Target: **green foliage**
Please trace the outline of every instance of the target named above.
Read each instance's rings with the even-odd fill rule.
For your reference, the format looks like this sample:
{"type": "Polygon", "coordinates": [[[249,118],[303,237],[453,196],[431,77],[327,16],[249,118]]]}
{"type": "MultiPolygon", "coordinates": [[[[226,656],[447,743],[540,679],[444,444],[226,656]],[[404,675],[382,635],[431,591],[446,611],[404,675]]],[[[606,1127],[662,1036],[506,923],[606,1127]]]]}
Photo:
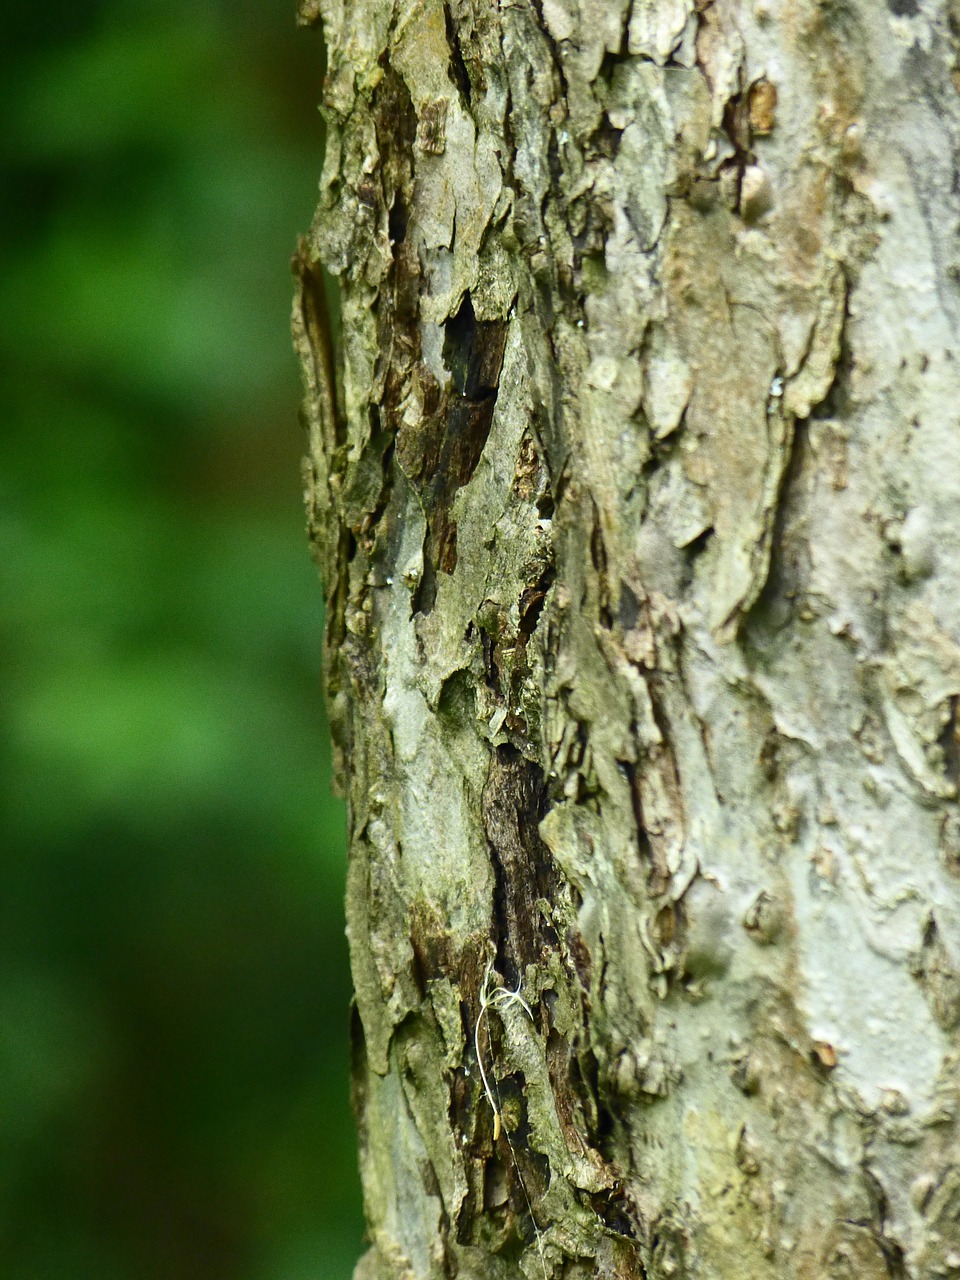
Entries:
{"type": "Polygon", "coordinates": [[[358,1191],[347,1095],[347,966],[341,919],[345,817],[330,795],[320,676],[320,589],[306,548],[299,494],[298,378],[288,338],[289,256],[312,211],[320,165],[321,48],[282,6],[162,0],[83,0],[9,14],[0,62],[8,103],[0,146],[0,387],[5,418],[0,447],[0,653],[6,677],[0,724],[0,1249],[5,1280],[307,1280],[345,1280],[360,1249],[358,1191]]]}

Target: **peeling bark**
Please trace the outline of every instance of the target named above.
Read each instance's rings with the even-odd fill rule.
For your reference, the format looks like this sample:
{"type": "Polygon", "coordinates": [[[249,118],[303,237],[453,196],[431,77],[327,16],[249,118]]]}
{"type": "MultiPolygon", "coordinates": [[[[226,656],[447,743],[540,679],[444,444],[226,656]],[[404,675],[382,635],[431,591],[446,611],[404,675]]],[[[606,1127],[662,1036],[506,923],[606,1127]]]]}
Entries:
{"type": "Polygon", "coordinates": [[[309,529],[326,584],[328,696],[352,825],[347,912],[356,997],[354,1082],[370,1240],[356,1280],[619,1277],[779,1279],[960,1276],[960,813],[960,463],[958,459],[958,11],[930,2],[727,0],[308,0],[302,20],[323,22],[330,57],[323,106],[329,135],[317,217],[298,254],[294,336],[305,368],[309,529]],[[321,263],[339,283],[344,341],[335,358],[324,316],[321,263]]]}

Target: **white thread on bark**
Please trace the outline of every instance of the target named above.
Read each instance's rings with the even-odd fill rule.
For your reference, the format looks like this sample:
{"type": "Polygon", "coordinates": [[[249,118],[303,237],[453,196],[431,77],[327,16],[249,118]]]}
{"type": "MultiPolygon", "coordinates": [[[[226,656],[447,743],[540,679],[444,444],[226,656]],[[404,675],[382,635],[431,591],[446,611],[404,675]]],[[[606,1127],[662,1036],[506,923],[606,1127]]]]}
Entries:
{"type": "Polygon", "coordinates": [[[495,988],[491,993],[489,985],[493,969],[493,960],[488,960],[480,990],[480,1008],[474,1027],[474,1046],[480,1075],[485,1095],[494,1117],[493,1139],[495,1143],[502,1133],[508,1147],[520,1187],[529,1211],[536,1238],[544,1280],[548,1280],[542,1235],[536,1220],[531,1200],[524,1181],[509,1133],[502,1121],[502,1108],[498,1105],[499,1097],[495,1095],[484,1066],[480,1045],[480,1032],[483,1021],[491,1008],[501,1010],[512,1005],[519,1005],[533,1023],[534,1019],[531,1007],[520,993],[522,981],[514,991],[507,988],[495,988]]]}

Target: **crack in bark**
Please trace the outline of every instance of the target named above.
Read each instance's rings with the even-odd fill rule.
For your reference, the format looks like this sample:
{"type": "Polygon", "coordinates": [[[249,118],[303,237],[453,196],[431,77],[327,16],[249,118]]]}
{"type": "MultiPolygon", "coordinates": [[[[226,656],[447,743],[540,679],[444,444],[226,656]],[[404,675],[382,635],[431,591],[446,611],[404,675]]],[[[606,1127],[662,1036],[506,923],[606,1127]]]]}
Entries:
{"type": "Polygon", "coordinates": [[[414,611],[429,615],[436,600],[438,572],[453,574],[457,564],[457,526],[450,509],[457,492],[469,483],[488,439],[496,407],[507,332],[506,321],[477,321],[470,293],[465,293],[458,312],[446,322],[442,357],[450,375],[450,384],[435,412],[425,418],[416,431],[407,426],[400,436],[400,458],[405,471],[420,491],[427,524],[423,573],[414,601],[414,611]]]}
{"type": "Polygon", "coordinates": [[[556,948],[558,941],[556,931],[546,918],[540,903],[557,900],[561,880],[547,847],[540,838],[538,829],[548,804],[542,770],[511,747],[500,746],[493,752],[483,797],[483,821],[495,877],[493,932],[498,969],[512,986],[524,978],[527,966],[541,963],[544,952],[556,948]]]}

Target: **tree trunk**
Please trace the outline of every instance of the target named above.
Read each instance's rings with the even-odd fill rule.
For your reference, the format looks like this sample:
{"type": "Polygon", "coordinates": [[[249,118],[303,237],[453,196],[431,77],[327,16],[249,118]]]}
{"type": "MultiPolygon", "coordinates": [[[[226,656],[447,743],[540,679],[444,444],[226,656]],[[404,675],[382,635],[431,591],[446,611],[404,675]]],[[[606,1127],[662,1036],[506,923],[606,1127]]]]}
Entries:
{"type": "Polygon", "coordinates": [[[355,988],[355,1096],[371,1247],[356,1272],[362,1280],[621,1277],[769,1280],[960,1276],[960,821],[956,802],[960,757],[960,502],[957,9],[909,0],[712,0],[307,0],[304,21],[323,20],[329,55],[324,107],[329,133],[319,216],[299,255],[295,333],[305,367],[310,527],[327,586],[329,699],[351,810],[348,924],[355,988]],[[343,356],[331,357],[320,262],[340,283],[343,356]]]}

